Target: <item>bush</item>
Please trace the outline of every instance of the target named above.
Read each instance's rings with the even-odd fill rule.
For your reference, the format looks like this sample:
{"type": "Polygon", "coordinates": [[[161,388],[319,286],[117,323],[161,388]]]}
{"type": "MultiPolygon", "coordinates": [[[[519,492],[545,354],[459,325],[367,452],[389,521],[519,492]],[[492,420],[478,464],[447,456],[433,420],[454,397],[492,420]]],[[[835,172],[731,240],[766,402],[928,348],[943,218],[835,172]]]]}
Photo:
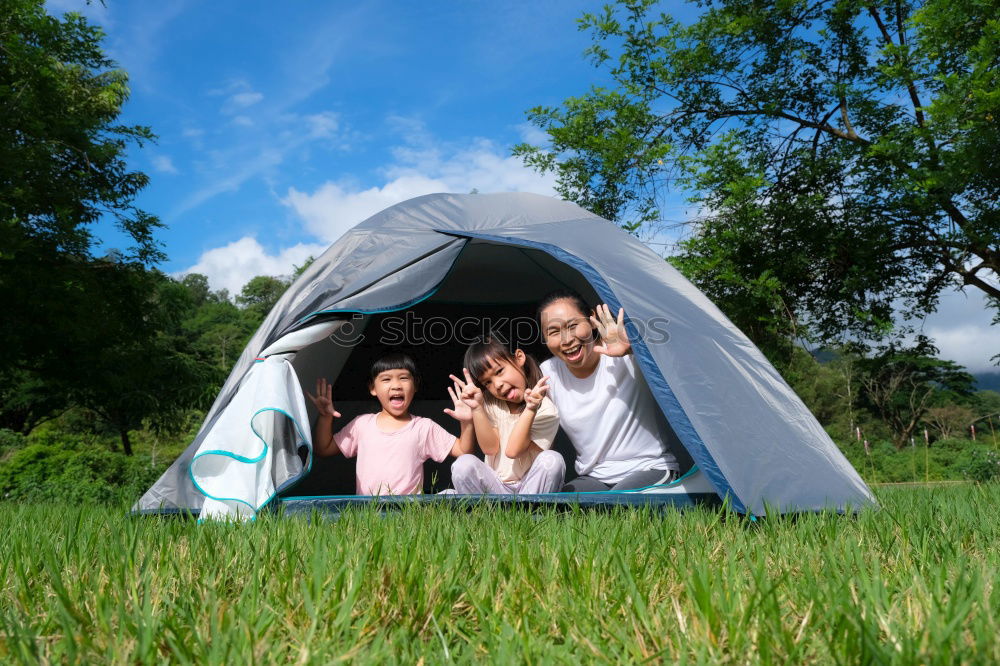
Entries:
{"type": "Polygon", "coordinates": [[[151,485],[163,471],[163,466],[152,467],[144,457],[130,456],[91,447],[78,448],[66,443],[57,444],[43,442],[30,444],[16,451],[0,465],[0,498],[25,501],[55,501],[75,503],[114,503],[134,500],[151,485]]]}
{"type": "Polygon", "coordinates": [[[26,442],[26,438],[20,433],[5,428],[0,430],[0,457],[8,452],[23,447],[26,442]]]}
{"type": "Polygon", "coordinates": [[[888,440],[870,441],[870,453],[866,454],[862,444],[854,441],[839,444],[842,451],[861,476],[868,482],[913,482],[972,479],[966,471],[977,457],[996,454],[988,445],[961,438],[950,438],[933,441],[928,449],[921,438],[915,445],[896,450],[888,440]]]}
{"type": "Polygon", "coordinates": [[[963,461],[959,468],[963,476],[970,480],[982,483],[1000,479],[1000,455],[995,451],[972,451],[963,461]]]}

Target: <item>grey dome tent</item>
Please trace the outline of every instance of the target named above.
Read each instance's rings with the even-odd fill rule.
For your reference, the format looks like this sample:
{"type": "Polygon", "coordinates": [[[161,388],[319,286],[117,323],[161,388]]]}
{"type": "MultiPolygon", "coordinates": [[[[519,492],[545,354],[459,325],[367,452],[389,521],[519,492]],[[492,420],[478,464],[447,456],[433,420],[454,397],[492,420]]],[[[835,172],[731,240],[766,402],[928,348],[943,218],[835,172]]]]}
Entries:
{"type": "MultiPolygon", "coordinates": [[[[541,297],[558,287],[571,287],[592,301],[624,308],[637,362],[677,440],[670,443],[677,453],[689,455],[693,465],[682,483],[627,493],[558,494],[504,499],[510,501],[684,504],[703,497],[727,498],[739,512],[851,510],[874,504],[872,493],[806,407],[755,346],[702,293],[657,254],[609,222],[569,202],[532,194],[437,194],[418,197],[390,207],[355,226],[312,263],[279,300],[240,356],[192,444],[132,508],[135,513],[190,512],[204,516],[251,515],[265,505],[310,506],[327,501],[341,504],[372,500],[324,492],[324,475],[314,471],[310,429],[311,409],[302,393],[321,375],[334,381],[334,402],[342,413],[373,407],[364,389],[368,362],[381,345],[410,344],[424,379],[413,412],[440,415],[448,374],[461,368],[463,344],[429,339],[435,330],[488,320],[489,327],[526,323],[541,297]],[[288,490],[306,477],[310,497],[288,497],[288,490]],[[422,323],[421,338],[414,339],[413,323],[422,323]]],[[[458,496],[428,496],[425,501],[452,501],[458,496]]]]}

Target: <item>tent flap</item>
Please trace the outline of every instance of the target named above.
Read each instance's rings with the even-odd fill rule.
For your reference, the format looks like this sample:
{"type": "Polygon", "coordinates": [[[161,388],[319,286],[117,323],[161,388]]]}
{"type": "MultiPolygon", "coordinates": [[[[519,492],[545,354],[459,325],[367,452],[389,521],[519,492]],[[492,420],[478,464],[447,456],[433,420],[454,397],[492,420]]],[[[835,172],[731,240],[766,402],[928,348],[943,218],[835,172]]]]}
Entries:
{"type": "Polygon", "coordinates": [[[196,489],[206,497],[201,510],[201,518],[228,519],[248,519],[272,499],[280,487],[302,476],[307,470],[298,454],[299,447],[305,447],[311,460],[311,442],[305,403],[294,371],[288,361],[278,356],[272,356],[255,364],[228,407],[202,442],[191,462],[189,469],[190,478],[196,489]]]}

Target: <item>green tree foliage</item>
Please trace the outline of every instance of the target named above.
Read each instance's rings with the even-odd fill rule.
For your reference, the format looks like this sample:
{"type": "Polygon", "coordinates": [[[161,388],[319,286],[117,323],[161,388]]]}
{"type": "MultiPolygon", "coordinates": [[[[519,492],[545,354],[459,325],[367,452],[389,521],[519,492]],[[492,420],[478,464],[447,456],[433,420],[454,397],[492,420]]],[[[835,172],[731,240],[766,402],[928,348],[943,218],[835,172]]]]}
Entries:
{"type": "Polygon", "coordinates": [[[0,424],[27,431],[91,382],[99,382],[121,372],[121,364],[94,365],[104,347],[126,341],[141,347],[149,336],[147,300],[136,288],[148,267],[163,258],[153,234],[160,222],[134,205],[135,196],[147,184],[147,175],[127,168],[127,148],[154,138],[148,127],[118,125],[117,119],[128,96],[127,77],[101,50],[102,31],[75,13],[58,19],[48,15],[41,0],[0,0],[0,293],[5,309],[0,322],[0,381],[2,402],[0,424]],[[97,221],[111,219],[131,239],[132,247],[96,259],[93,228],[97,221]],[[93,363],[82,368],[84,358],[93,363]]]}
{"type": "Polygon", "coordinates": [[[614,83],[566,100],[560,108],[537,107],[528,114],[531,121],[548,132],[549,147],[522,145],[514,151],[536,168],[557,173],[560,194],[631,229],[660,218],[661,195],[678,179],[693,192],[701,212],[676,263],[772,354],[790,336],[810,333],[831,341],[851,330],[856,338],[884,339],[898,312],[912,316],[934,310],[941,290],[953,285],[977,287],[999,304],[1000,246],[1000,163],[1000,23],[995,2],[978,0],[835,0],[772,2],[713,0],[697,3],[701,14],[687,25],[657,11],[654,0],[622,0],[602,13],[584,15],[580,25],[595,37],[589,54],[614,83]]]}
{"type": "Polygon", "coordinates": [[[52,369],[46,374],[68,387],[67,396],[71,404],[82,406],[96,413],[119,434],[125,452],[131,454],[129,432],[146,424],[158,430],[172,431],[184,425],[187,409],[205,406],[213,396],[213,384],[218,375],[199,359],[190,336],[183,326],[185,315],[191,310],[191,301],[184,286],[159,272],[134,269],[128,275],[109,282],[116,290],[104,289],[106,310],[91,313],[91,326],[84,331],[94,337],[92,341],[59,369],[52,369]]]}
{"type": "Polygon", "coordinates": [[[244,308],[254,319],[263,320],[289,285],[289,282],[282,278],[269,276],[256,276],[246,283],[236,298],[236,303],[244,308]]]}
{"type": "Polygon", "coordinates": [[[190,306],[183,323],[184,330],[191,340],[200,359],[215,370],[215,384],[221,385],[239,354],[264,317],[255,311],[249,312],[241,310],[230,300],[225,290],[213,292],[209,289],[207,277],[200,274],[187,274],[180,283],[188,290],[190,306]]]}

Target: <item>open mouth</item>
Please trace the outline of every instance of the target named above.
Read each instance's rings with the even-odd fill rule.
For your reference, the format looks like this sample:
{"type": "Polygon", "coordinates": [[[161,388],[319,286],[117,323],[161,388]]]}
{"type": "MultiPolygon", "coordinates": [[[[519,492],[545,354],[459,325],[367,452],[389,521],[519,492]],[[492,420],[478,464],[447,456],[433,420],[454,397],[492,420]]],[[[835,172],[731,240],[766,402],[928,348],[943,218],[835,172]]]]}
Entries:
{"type": "Polygon", "coordinates": [[[506,400],[511,401],[515,401],[519,396],[519,391],[515,388],[511,388],[506,392],[504,396],[506,400]]]}
{"type": "Polygon", "coordinates": [[[400,408],[404,406],[405,400],[402,395],[390,395],[389,398],[389,403],[391,407],[400,408]]]}
{"type": "Polygon", "coordinates": [[[570,362],[576,362],[582,359],[583,353],[583,345],[578,345],[568,349],[566,349],[562,352],[565,359],[570,362]]]}

